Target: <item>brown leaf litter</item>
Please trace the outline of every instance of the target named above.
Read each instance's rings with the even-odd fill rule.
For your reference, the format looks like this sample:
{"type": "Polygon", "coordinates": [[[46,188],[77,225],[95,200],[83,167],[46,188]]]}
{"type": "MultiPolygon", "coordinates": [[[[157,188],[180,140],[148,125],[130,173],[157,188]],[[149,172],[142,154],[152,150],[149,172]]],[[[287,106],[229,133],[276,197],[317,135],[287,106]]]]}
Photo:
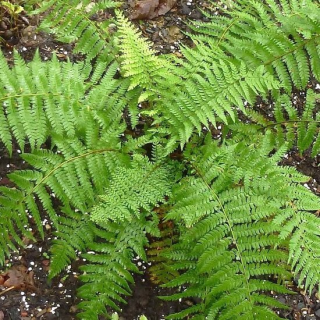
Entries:
{"type": "Polygon", "coordinates": [[[4,293],[14,289],[17,290],[30,290],[35,291],[38,289],[35,287],[34,278],[34,272],[32,271],[28,272],[28,268],[23,265],[13,265],[12,268],[5,272],[0,274],[0,287],[6,288],[6,289],[0,292],[0,295],[4,293]]]}
{"type": "Polygon", "coordinates": [[[131,1],[130,5],[133,9],[130,16],[130,19],[133,20],[151,19],[155,18],[161,15],[164,15],[172,9],[176,4],[177,0],[143,0],[139,1],[131,1]]]}

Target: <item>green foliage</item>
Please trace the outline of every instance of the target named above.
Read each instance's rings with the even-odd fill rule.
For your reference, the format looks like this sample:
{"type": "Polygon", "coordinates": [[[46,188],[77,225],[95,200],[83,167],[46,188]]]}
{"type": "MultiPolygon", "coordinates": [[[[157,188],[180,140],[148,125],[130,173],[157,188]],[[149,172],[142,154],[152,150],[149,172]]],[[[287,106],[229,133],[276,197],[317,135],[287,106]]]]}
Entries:
{"type": "Polygon", "coordinates": [[[157,55],[121,13],[117,11],[117,30],[107,22],[94,22],[93,15],[107,8],[114,8],[119,4],[113,1],[72,1],[45,1],[35,12],[47,12],[43,26],[70,41],[77,40],[76,51],[84,55],[84,62],[59,62],[55,56],[48,62],[42,62],[37,52],[32,62],[26,64],[16,52],[13,67],[9,67],[4,57],[0,54],[0,140],[11,155],[17,144],[21,151],[21,159],[26,162],[26,169],[12,172],[8,175],[14,186],[0,187],[0,263],[4,263],[11,251],[23,246],[23,236],[32,239],[45,236],[42,223],[43,216],[49,217],[53,225],[54,238],[52,242],[50,278],[55,277],[75,259],[81,257],[87,261],[81,268],[79,296],[82,300],[79,305],[81,319],[98,319],[99,315],[115,318],[113,313],[131,292],[133,273],[140,272],[134,261],[135,255],[152,263],[151,274],[154,281],[176,289],[176,293],[163,299],[171,300],[193,298],[195,304],[177,314],[170,315],[168,319],[279,319],[272,309],[286,307],[268,295],[268,291],[291,293],[284,284],[294,275],[300,285],[310,292],[320,283],[319,218],[313,213],[320,208],[319,198],[303,185],[309,179],[290,167],[279,165],[287,152],[297,150],[304,156],[317,157],[320,151],[319,95],[310,83],[311,78],[320,81],[320,54],[319,3],[309,0],[232,1],[222,16],[210,17],[210,21],[193,27],[195,48],[182,48],[183,58],[157,55]],[[214,142],[210,129],[222,125],[221,135],[214,142]],[[298,92],[302,98],[297,107],[294,96],[298,92]],[[37,230],[34,236],[29,230],[30,226],[37,230]]]}
{"type": "Polygon", "coordinates": [[[229,127],[235,133],[240,134],[244,137],[248,135],[258,135],[262,132],[267,132],[268,130],[272,132],[272,141],[270,141],[276,149],[286,145],[289,150],[294,147],[298,149],[301,154],[310,149],[312,157],[316,157],[320,152],[320,120],[319,101],[320,95],[315,93],[315,91],[308,89],[304,98],[303,110],[299,110],[295,107],[296,101],[291,99],[288,95],[282,95],[275,101],[274,108],[268,112],[272,112],[272,117],[263,115],[253,110],[247,112],[248,117],[252,122],[251,127],[241,122],[229,125],[229,127]]]}
{"type": "Polygon", "coordinates": [[[319,5],[312,1],[281,1],[281,7],[272,0],[268,1],[264,4],[257,1],[244,1],[232,2],[232,9],[226,11],[226,15],[219,17],[214,16],[209,23],[197,23],[194,27],[195,35],[189,35],[197,45],[195,49],[183,48],[184,60],[177,59],[177,64],[181,64],[184,68],[176,68],[172,72],[185,80],[169,90],[165,88],[162,92],[164,104],[159,106],[164,117],[170,124],[170,132],[178,136],[183,145],[190,137],[195,128],[199,134],[204,124],[207,128],[209,121],[215,126],[217,121],[228,123],[237,119],[238,110],[245,112],[244,101],[253,106],[258,95],[265,99],[271,89],[274,95],[278,95],[278,87],[290,93],[294,87],[303,90],[306,86],[311,74],[320,82],[319,61],[320,44],[319,39],[319,17],[313,13],[319,11],[319,5]]]}
{"type": "Polygon", "coordinates": [[[97,202],[98,195],[102,193],[113,169],[129,163],[129,156],[121,151],[119,135],[125,130],[122,118],[122,112],[135,96],[123,96],[130,82],[114,80],[114,76],[117,70],[116,64],[112,64],[99,79],[94,71],[88,80],[91,71],[83,64],[59,63],[55,57],[48,63],[41,62],[37,53],[35,59],[27,65],[16,54],[16,65],[11,69],[7,66],[4,56],[0,57],[1,70],[0,75],[3,84],[0,89],[2,105],[0,137],[11,154],[13,139],[18,142],[23,152],[22,157],[33,169],[14,172],[10,178],[16,185],[15,189],[2,187],[0,205],[2,218],[3,240],[7,242],[9,247],[1,246],[0,255],[2,263],[10,249],[16,248],[14,242],[23,245],[17,234],[31,238],[31,234],[26,227],[28,223],[28,214],[32,215],[40,235],[44,237],[41,214],[44,209],[57,229],[57,236],[61,243],[53,245],[54,257],[51,274],[55,275],[62,270],[75,255],[75,251],[83,246],[82,236],[75,233],[73,239],[68,235],[73,228],[89,227],[86,221],[79,217],[82,227],[77,225],[73,216],[75,209],[84,214],[97,202]],[[57,201],[62,204],[64,214],[52,205],[57,201]],[[31,148],[31,153],[23,151],[31,148]]]}
{"type": "Polygon", "coordinates": [[[143,86],[146,90],[139,99],[143,101],[147,98],[156,103],[154,112],[161,115],[161,119],[155,118],[156,123],[164,124],[168,123],[173,140],[180,140],[181,145],[185,144],[192,134],[195,127],[200,134],[203,125],[209,126],[209,122],[216,125],[217,120],[228,123],[228,116],[233,120],[237,119],[235,105],[245,112],[242,101],[244,99],[254,104],[257,94],[265,95],[269,90],[278,88],[279,84],[273,77],[268,74],[263,66],[250,70],[244,63],[233,61],[229,59],[217,59],[214,50],[207,54],[207,60],[204,59],[202,47],[198,50],[184,49],[186,61],[176,59],[175,63],[183,66],[185,68],[178,68],[172,64],[168,66],[168,59],[154,56],[146,40],[141,40],[137,31],[130,31],[129,23],[119,14],[119,32],[121,41],[120,46],[124,59],[122,65],[123,75],[131,78],[131,89],[139,84],[143,86]]]}
{"type": "Polygon", "coordinates": [[[122,96],[128,87],[129,81],[118,81],[113,79],[117,71],[117,63],[110,64],[103,75],[97,74],[95,69],[90,79],[87,79],[93,69],[86,64],[59,63],[55,55],[51,62],[45,63],[41,62],[38,52],[31,63],[27,64],[15,53],[15,67],[10,69],[4,57],[0,55],[0,78],[2,84],[0,88],[0,99],[2,103],[0,117],[0,137],[10,152],[12,151],[12,138],[17,141],[21,149],[25,147],[26,139],[32,149],[39,147],[54,133],[53,140],[63,136],[74,140],[80,133],[86,144],[97,145],[99,134],[103,134],[106,141],[117,139],[119,134],[124,130],[121,117],[123,109],[130,103],[130,96],[122,96]]]}
{"type": "Polygon", "coordinates": [[[315,257],[319,258],[319,253],[312,241],[319,236],[318,218],[304,211],[317,209],[319,205],[318,197],[307,191],[299,183],[309,180],[291,168],[277,166],[279,154],[268,157],[270,150],[254,145],[246,145],[242,143],[228,145],[220,147],[209,139],[203,147],[197,149],[187,158],[190,174],[183,178],[172,195],[173,208],[167,214],[167,219],[172,219],[177,223],[183,221],[185,226],[179,240],[166,255],[177,263],[172,267],[181,272],[180,276],[170,282],[165,286],[188,286],[183,291],[165,299],[176,299],[188,297],[196,297],[202,299],[199,304],[170,317],[170,319],[183,319],[189,314],[199,313],[211,319],[232,319],[245,317],[249,319],[276,318],[265,306],[281,308],[279,302],[262,293],[268,290],[290,293],[285,288],[275,283],[265,276],[274,275],[282,281],[291,277],[287,267],[288,255],[285,249],[287,243],[282,241],[290,234],[294,236],[289,240],[290,252],[296,258],[292,265],[298,274],[300,268],[295,266],[297,260],[301,262],[299,255],[304,256],[305,267],[312,269],[299,277],[307,276],[306,283],[314,285],[314,279],[319,279],[318,263],[310,260],[315,257]],[[304,232],[308,233],[307,225],[312,228],[312,240],[307,235],[301,244],[300,237],[304,232]],[[302,215],[306,225],[301,226],[302,215]],[[298,246],[299,254],[294,253],[298,246]],[[305,246],[304,241],[310,244],[305,246]]]}
{"type": "Polygon", "coordinates": [[[51,258],[49,277],[50,279],[57,275],[69,265],[78,256],[80,251],[86,251],[88,244],[94,242],[95,232],[95,225],[90,221],[89,216],[74,211],[69,208],[61,208],[64,215],[59,217],[59,231],[55,231],[55,238],[52,242],[52,245],[50,250],[51,258]]]}
{"type": "Polygon", "coordinates": [[[134,254],[139,256],[145,260],[144,247],[148,241],[146,234],[157,235],[157,221],[148,220],[143,215],[140,217],[134,217],[129,224],[118,224],[111,222],[105,224],[101,223],[101,229],[96,232],[100,240],[88,246],[88,252],[81,255],[89,262],[80,269],[85,273],[79,278],[85,284],[79,288],[78,293],[79,297],[85,300],[78,305],[84,311],[79,315],[81,319],[96,319],[97,314],[108,314],[105,306],[111,306],[114,310],[121,311],[117,304],[125,301],[122,296],[126,296],[131,294],[130,285],[134,280],[131,272],[139,272],[138,268],[133,262],[134,254]]]}
{"type": "MultiPolygon", "coordinates": [[[[113,313],[111,319],[112,320],[118,320],[119,318],[118,314],[117,313],[113,313]]],[[[143,315],[139,317],[139,320],[147,320],[147,318],[143,315]]]]}
{"type": "MultiPolygon", "coordinates": [[[[114,49],[107,43],[110,39],[110,33],[108,29],[110,22],[100,23],[94,20],[94,15],[103,10],[115,8],[119,6],[119,2],[111,0],[95,1],[87,0],[82,1],[76,0],[60,1],[52,0],[47,0],[42,2],[40,7],[35,10],[31,13],[36,14],[47,12],[45,18],[42,22],[40,28],[49,32],[54,31],[61,41],[71,42],[76,40],[75,52],[86,54],[89,61],[98,56],[104,61],[110,61],[109,54],[114,49]]],[[[35,0],[30,0],[27,2],[38,4],[35,0]]]]}
{"type": "Polygon", "coordinates": [[[201,34],[193,37],[198,43],[200,48],[205,50],[216,49],[215,54],[220,58],[226,59],[230,58],[243,63],[253,70],[263,65],[268,73],[280,81],[281,85],[287,92],[291,92],[293,86],[299,89],[305,89],[311,74],[320,82],[319,55],[320,45],[319,41],[320,23],[318,14],[319,5],[316,1],[310,0],[303,1],[287,0],[276,1],[268,0],[261,2],[253,0],[240,0],[232,3],[231,10],[226,10],[227,17],[223,16],[212,19],[210,23],[202,23],[196,32],[201,34]],[[209,47],[203,46],[205,44],[209,47]]]}
{"type": "Polygon", "coordinates": [[[159,163],[152,163],[142,156],[136,156],[131,163],[131,168],[120,168],[115,169],[107,186],[108,193],[100,197],[99,205],[93,208],[91,214],[91,219],[97,223],[99,223],[110,220],[118,223],[122,223],[126,221],[130,222],[134,216],[139,217],[141,210],[150,212],[156,203],[160,202],[167,195],[172,183],[172,179],[169,174],[170,170],[168,167],[164,167],[159,163]]]}

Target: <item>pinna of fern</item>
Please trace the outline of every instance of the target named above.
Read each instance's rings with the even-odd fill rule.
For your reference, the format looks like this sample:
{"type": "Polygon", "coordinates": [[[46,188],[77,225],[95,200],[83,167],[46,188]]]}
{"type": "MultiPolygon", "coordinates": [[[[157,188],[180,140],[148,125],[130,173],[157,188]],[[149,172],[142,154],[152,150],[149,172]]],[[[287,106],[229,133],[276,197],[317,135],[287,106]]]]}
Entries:
{"type": "Polygon", "coordinates": [[[142,259],[146,259],[144,251],[144,246],[148,243],[147,234],[158,235],[157,220],[151,220],[145,215],[140,215],[140,217],[133,217],[129,224],[119,224],[114,222],[102,223],[99,228],[96,228],[96,241],[91,243],[87,247],[88,252],[82,255],[87,261],[86,265],[81,267],[82,274],[79,279],[84,283],[78,290],[78,296],[84,300],[79,305],[82,311],[78,316],[82,319],[86,319],[90,320],[97,319],[99,315],[110,315],[107,307],[120,312],[119,303],[125,303],[125,297],[131,294],[130,284],[134,282],[132,273],[141,273],[132,259],[138,254],[142,259]]]}
{"type": "Polygon", "coordinates": [[[295,105],[294,98],[290,98],[287,94],[280,95],[272,106],[268,111],[268,117],[257,111],[251,110],[247,110],[247,115],[250,120],[250,123],[237,122],[226,126],[226,131],[230,130],[234,136],[239,135],[238,139],[252,139],[252,136],[258,137],[264,134],[268,131],[272,131],[273,135],[272,134],[270,142],[274,145],[275,149],[286,146],[288,150],[295,148],[302,154],[309,151],[312,157],[316,157],[320,152],[320,129],[319,94],[312,90],[308,89],[305,96],[305,100],[299,112],[295,105]]]}
{"type": "Polygon", "coordinates": [[[116,222],[130,221],[134,215],[138,217],[142,210],[151,211],[153,206],[164,199],[164,196],[169,196],[169,191],[172,184],[172,179],[170,176],[170,166],[159,163],[150,163],[145,157],[136,155],[132,160],[129,168],[119,167],[112,173],[110,182],[106,185],[107,193],[100,196],[99,203],[91,212],[91,219],[97,223],[110,220],[116,222]]]}
{"type": "MultiPolygon", "coordinates": [[[[19,55],[15,53],[15,64],[11,69],[0,52],[0,99],[2,103],[0,111],[0,138],[11,154],[13,139],[17,141],[22,151],[27,141],[32,149],[39,148],[51,135],[56,136],[77,139],[79,135],[83,135],[87,145],[92,143],[91,148],[109,144],[116,145],[119,141],[119,136],[125,129],[125,124],[122,118],[123,111],[127,106],[132,110],[137,104],[137,90],[132,90],[129,95],[125,95],[130,81],[122,78],[123,82],[114,78],[118,67],[116,61],[108,65],[106,70],[102,73],[82,62],[75,64],[70,62],[60,63],[54,54],[52,61],[42,62],[37,51],[33,60],[26,64],[19,55]]],[[[53,147],[55,142],[51,141],[53,147]]]]}
{"type": "Polygon", "coordinates": [[[193,27],[197,34],[191,36],[204,53],[215,51],[217,59],[228,56],[244,63],[249,69],[253,70],[263,65],[270,74],[280,81],[281,85],[287,92],[291,92],[293,87],[304,90],[312,75],[320,82],[320,44],[319,40],[320,30],[319,14],[320,10],[318,1],[308,0],[304,1],[286,0],[275,1],[271,0],[260,2],[253,0],[240,0],[232,3],[226,10],[222,9],[226,15],[211,18],[209,23],[201,23],[193,27]]]}
{"type": "Polygon", "coordinates": [[[96,21],[92,18],[100,11],[117,8],[120,4],[118,1],[106,0],[95,2],[88,0],[81,1],[75,0],[62,1],[50,0],[42,1],[39,5],[39,2],[32,0],[28,0],[29,5],[33,5],[37,8],[29,13],[32,14],[40,14],[46,11],[46,14],[40,25],[40,29],[50,32],[54,32],[60,41],[67,42],[72,42],[76,41],[74,52],[85,54],[88,61],[92,61],[93,59],[98,57],[100,62],[100,67],[105,63],[104,67],[114,59],[115,47],[110,44],[111,37],[108,28],[111,22],[110,19],[102,22],[96,21]]]}
{"type": "Polygon", "coordinates": [[[78,85],[85,80],[85,74],[80,74],[80,69],[76,66],[71,68],[71,64],[60,64],[55,56],[50,63],[46,64],[41,62],[39,54],[36,54],[33,62],[27,65],[19,55],[15,52],[15,66],[11,69],[8,65],[2,53],[0,53],[0,77],[1,81],[0,92],[1,105],[0,120],[0,138],[11,153],[12,149],[12,138],[16,140],[22,150],[24,149],[25,141],[29,142],[32,149],[39,146],[45,142],[49,134],[48,129],[50,125],[54,128],[57,134],[65,134],[73,137],[75,124],[74,122],[78,118],[80,102],[77,98],[84,95],[84,86],[78,85]],[[62,107],[56,108],[57,103],[62,107]]]}

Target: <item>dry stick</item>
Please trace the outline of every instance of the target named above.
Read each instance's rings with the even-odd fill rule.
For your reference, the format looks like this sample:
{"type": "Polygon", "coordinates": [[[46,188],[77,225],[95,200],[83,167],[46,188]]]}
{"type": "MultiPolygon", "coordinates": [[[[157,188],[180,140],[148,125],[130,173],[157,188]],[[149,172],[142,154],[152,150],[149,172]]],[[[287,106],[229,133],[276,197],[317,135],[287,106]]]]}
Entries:
{"type": "Polygon", "coordinates": [[[0,291],[0,296],[11,290],[15,288],[15,286],[12,286],[8,288],[1,292],[0,291]]]}

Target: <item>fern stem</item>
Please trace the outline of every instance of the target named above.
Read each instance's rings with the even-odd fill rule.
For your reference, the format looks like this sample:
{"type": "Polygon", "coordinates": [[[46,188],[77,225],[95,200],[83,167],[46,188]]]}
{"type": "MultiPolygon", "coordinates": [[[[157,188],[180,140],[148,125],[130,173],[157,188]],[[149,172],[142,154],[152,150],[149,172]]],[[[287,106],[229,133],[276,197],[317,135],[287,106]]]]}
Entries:
{"type": "MultiPolygon", "coordinates": [[[[10,95],[5,96],[0,98],[0,102],[5,101],[12,98],[15,99],[15,98],[28,97],[45,96],[64,96],[62,97],[67,99],[65,100],[70,100],[71,96],[66,96],[65,94],[61,93],[52,93],[43,92],[39,93],[25,93],[10,95]]],[[[77,101],[79,105],[80,105],[80,101],[77,101]]]]}
{"type": "Polygon", "coordinates": [[[312,41],[314,41],[318,38],[320,37],[320,33],[319,35],[317,35],[313,38],[304,40],[303,42],[296,46],[292,49],[288,51],[287,50],[284,54],[276,56],[272,59],[262,64],[265,66],[269,65],[276,61],[281,59],[286,56],[289,55],[299,49],[305,47],[306,44],[312,41]]]}
{"type": "Polygon", "coordinates": [[[39,96],[43,96],[41,95],[47,96],[51,95],[56,96],[61,95],[61,93],[50,93],[44,92],[42,93],[27,93],[11,95],[4,96],[3,98],[0,98],[0,101],[4,101],[11,98],[28,97],[39,96]]]}
{"type": "Polygon", "coordinates": [[[227,28],[226,27],[218,41],[217,46],[218,47],[224,38],[226,34],[231,28],[239,19],[240,18],[237,18],[233,20],[227,28]]]}
{"type": "Polygon", "coordinates": [[[278,125],[286,125],[288,123],[319,123],[320,125],[320,120],[303,120],[299,119],[301,120],[287,120],[279,122],[275,122],[265,125],[261,125],[263,126],[259,129],[257,130],[263,130],[269,127],[274,127],[278,125]]]}

